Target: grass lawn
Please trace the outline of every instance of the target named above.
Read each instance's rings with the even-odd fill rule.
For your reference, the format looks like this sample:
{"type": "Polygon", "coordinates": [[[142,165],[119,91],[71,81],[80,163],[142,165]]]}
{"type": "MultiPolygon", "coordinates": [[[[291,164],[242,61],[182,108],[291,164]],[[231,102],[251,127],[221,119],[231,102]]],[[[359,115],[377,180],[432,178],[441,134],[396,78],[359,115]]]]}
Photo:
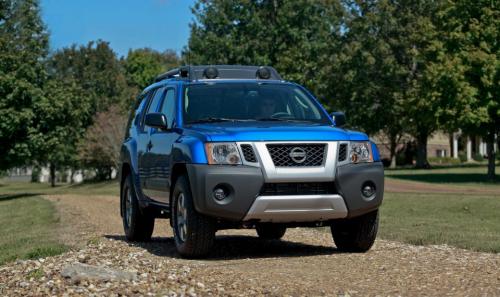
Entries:
{"type": "Polygon", "coordinates": [[[58,219],[53,206],[50,202],[39,197],[31,195],[0,195],[0,264],[20,258],[35,258],[44,257],[61,253],[67,249],[64,245],[59,242],[57,236],[58,219]]]}
{"type": "Polygon", "coordinates": [[[474,195],[397,193],[385,193],[384,200],[381,210],[381,217],[379,233],[380,238],[405,242],[418,245],[437,244],[446,244],[467,249],[490,252],[500,252],[500,217],[498,213],[500,206],[500,197],[474,195]]]}
{"type": "Polygon", "coordinates": [[[69,249],[58,240],[58,219],[56,211],[51,202],[44,199],[39,196],[45,194],[65,194],[96,195],[118,195],[119,191],[117,182],[88,183],[76,185],[59,185],[53,188],[49,185],[44,183],[25,183],[21,182],[5,183],[0,183],[0,265],[13,260],[44,257],[61,253],[69,249]]]}
{"type": "Polygon", "coordinates": [[[388,177],[405,180],[433,183],[441,183],[468,186],[500,186],[500,167],[496,166],[497,179],[494,181],[488,180],[486,176],[487,170],[487,166],[481,165],[483,166],[469,166],[445,168],[425,169],[393,169],[395,170],[386,169],[384,174],[388,177]]]}

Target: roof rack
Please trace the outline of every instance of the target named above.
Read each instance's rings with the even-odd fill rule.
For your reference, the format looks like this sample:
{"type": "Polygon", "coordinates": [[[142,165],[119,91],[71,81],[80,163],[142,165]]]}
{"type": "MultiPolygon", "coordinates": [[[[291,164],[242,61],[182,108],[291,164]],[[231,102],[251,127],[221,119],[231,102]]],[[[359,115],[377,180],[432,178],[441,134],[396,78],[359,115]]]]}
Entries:
{"type": "Polygon", "coordinates": [[[180,67],[178,68],[172,69],[160,75],[155,78],[155,82],[157,82],[161,81],[165,79],[169,79],[177,77],[188,77],[189,72],[189,68],[185,66],[184,67],[180,67]]]}
{"type": "Polygon", "coordinates": [[[199,65],[197,66],[184,66],[170,70],[156,77],[155,82],[161,81],[165,79],[180,78],[191,80],[218,79],[243,79],[282,80],[281,76],[278,73],[273,67],[265,66],[226,65],[199,65]]]}

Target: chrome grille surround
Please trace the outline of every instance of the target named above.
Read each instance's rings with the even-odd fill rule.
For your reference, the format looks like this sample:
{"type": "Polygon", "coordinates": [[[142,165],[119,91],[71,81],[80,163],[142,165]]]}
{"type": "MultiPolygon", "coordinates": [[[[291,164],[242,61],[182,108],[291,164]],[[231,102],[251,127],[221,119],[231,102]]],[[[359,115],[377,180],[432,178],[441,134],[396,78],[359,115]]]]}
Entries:
{"type": "Polygon", "coordinates": [[[265,182],[322,182],[333,181],[335,178],[335,172],[337,163],[338,145],[338,141],[285,141],[261,142],[258,141],[254,142],[237,142],[238,146],[243,159],[243,164],[248,166],[261,167],[264,177],[265,182]],[[302,144],[318,144],[324,146],[324,151],[323,162],[318,166],[295,166],[285,167],[275,166],[267,145],[281,145],[285,144],[295,146],[302,144]],[[244,158],[243,152],[241,148],[241,144],[248,144],[252,145],[257,161],[256,163],[247,162],[244,158]]]}
{"type": "Polygon", "coordinates": [[[275,166],[278,167],[308,167],[323,166],[326,144],[318,143],[314,144],[308,143],[286,144],[279,143],[275,144],[267,144],[266,146],[275,166]]]}

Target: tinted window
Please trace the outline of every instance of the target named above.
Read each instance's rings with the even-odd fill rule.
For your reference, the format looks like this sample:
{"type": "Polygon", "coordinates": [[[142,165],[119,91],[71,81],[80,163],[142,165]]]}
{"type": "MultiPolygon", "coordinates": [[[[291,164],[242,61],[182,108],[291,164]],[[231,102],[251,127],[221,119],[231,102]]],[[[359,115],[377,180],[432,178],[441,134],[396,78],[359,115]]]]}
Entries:
{"type": "MultiPolygon", "coordinates": [[[[153,113],[156,112],[158,105],[162,98],[164,93],[164,89],[162,88],[158,89],[157,89],[151,100],[146,113],[145,114],[153,113]]],[[[146,117],[143,117],[142,125],[144,128],[144,118],[146,117]]]]}
{"type": "Polygon", "coordinates": [[[174,120],[175,116],[175,93],[174,89],[167,89],[165,97],[164,101],[163,99],[162,107],[160,111],[162,113],[167,117],[167,124],[170,129],[173,125],[174,120]]]}
{"type": "Polygon", "coordinates": [[[186,123],[192,123],[209,119],[253,120],[266,121],[303,121],[323,123],[328,124],[328,119],[311,97],[294,85],[282,84],[240,83],[218,83],[214,84],[201,84],[188,86],[185,90],[183,108],[186,123]]]}

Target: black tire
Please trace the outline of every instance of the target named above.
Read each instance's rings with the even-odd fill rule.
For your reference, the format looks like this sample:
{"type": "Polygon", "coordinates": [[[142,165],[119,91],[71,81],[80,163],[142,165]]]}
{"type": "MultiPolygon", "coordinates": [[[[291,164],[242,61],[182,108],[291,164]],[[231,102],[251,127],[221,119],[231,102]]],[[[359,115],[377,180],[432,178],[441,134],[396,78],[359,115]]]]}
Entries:
{"type": "Polygon", "coordinates": [[[182,176],[177,179],[173,192],[172,207],[172,214],[174,238],[177,250],[181,256],[189,258],[201,257],[209,253],[215,242],[215,235],[216,229],[215,220],[197,212],[194,207],[193,198],[190,188],[187,176],[182,176]]]}
{"type": "Polygon", "coordinates": [[[129,174],[125,179],[122,185],[122,195],[121,200],[123,204],[123,223],[126,239],[129,241],[150,241],[154,228],[155,218],[152,216],[142,212],[139,206],[135,191],[129,174]]]}
{"type": "Polygon", "coordinates": [[[335,221],[331,227],[331,231],[335,244],[340,251],[353,252],[367,252],[373,245],[377,235],[379,219],[378,210],[355,218],[335,221]]]}
{"type": "Polygon", "coordinates": [[[281,239],[284,235],[286,231],[286,227],[282,225],[269,223],[267,224],[257,224],[256,226],[256,230],[259,237],[259,238],[269,240],[274,240],[281,239]]]}

